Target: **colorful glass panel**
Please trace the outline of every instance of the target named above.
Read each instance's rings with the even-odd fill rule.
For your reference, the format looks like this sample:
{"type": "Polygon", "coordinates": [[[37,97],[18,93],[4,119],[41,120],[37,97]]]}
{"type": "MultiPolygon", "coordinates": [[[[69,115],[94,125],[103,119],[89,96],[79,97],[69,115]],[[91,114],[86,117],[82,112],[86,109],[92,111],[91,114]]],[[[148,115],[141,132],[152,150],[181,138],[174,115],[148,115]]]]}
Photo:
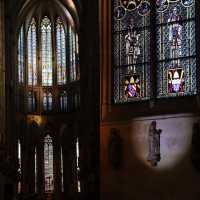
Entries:
{"type": "Polygon", "coordinates": [[[64,27],[62,22],[60,18],[57,19],[56,28],[56,46],[57,64],[57,81],[58,85],[61,85],[66,84],[67,79],[66,74],[66,41],[64,27]]]}
{"type": "Polygon", "coordinates": [[[36,94],[33,92],[29,91],[28,94],[28,98],[27,96],[28,100],[27,98],[28,108],[28,112],[32,112],[36,111],[36,94]]]}
{"type": "Polygon", "coordinates": [[[42,65],[42,85],[45,86],[52,86],[53,84],[53,71],[52,54],[52,42],[51,27],[51,23],[49,19],[45,16],[43,20],[42,19],[41,28],[41,47],[42,65]]]}
{"type": "Polygon", "coordinates": [[[45,192],[53,192],[54,186],[53,168],[53,143],[52,139],[50,135],[47,135],[44,139],[44,170],[45,186],[45,192]]]}
{"type": "Polygon", "coordinates": [[[178,1],[168,1],[164,4],[162,4],[163,1],[156,1],[157,9],[156,23],[157,31],[157,58],[158,62],[157,67],[157,94],[159,98],[164,97],[170,97],[190,95],[196,94],[196,53],[195,30],[195,0],[180,0],[178,1]]]}
{"type": "Polygon", "coordinates": [[[24,81],[24,26],[22,26],[19,33],[18,42],[18,81],[19,83],[23,83],[24,81]]]}
{"type": "Polygon", "coordinates": [[[148,99],[150,95],[150,1],[133,1],[113,0],[113,50],[114,82],[113,86],[114,91],[113,98],[115,103],[120,103],[129,102],[148,99]]]}
{"type": "Polygon", "coordinates": [[[28,56],[28,85],[36,85],[37,83],[37,50],[37,46],[36,29],[36,23],[34,18],[33,18],[29,27],[27,40],[28,56]]]}

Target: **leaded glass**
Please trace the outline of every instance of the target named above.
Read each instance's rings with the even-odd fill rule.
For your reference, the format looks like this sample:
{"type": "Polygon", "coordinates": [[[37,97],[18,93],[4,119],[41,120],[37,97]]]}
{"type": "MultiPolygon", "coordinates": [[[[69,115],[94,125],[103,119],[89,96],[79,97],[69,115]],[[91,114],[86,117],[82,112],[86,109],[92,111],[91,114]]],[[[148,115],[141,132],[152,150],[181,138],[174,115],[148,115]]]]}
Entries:
{"type": "Polygon", "coordinates": [[[22,26],[19,33],[18,42],[18,81],[19,83],[23,83],[24,81],[24,26],[22,26]]]}
{"type": "Polygon", "coordinates": [[[72,81],[76,80],[76,36],[74,32],[71,27],[70,25],[69,30],[69,37],[70,53],[70,81],[72,81]]]}
{"type": "Polygon", "coordinates": [[[28,85],[36,85],[37,83],[37,55],[36,51],[37,47],[36,28],[36,23],[34,18],[33,18],[29,27],[27,40],[28,60],[28,85]]]}
{"type": "Polygon", "coordinates": [[[53,168],[53,143],[52,139],[50,135],[47,135],[44,139],[44,170],[45,186],[45,192],[53,192],[54,186],[53,168]]]}
{"type": "Polygon", "coordinates": [[[36,94],[34,92],[30,91],[29,90],[27,100],[28,108],[28,112],[32,112],[36,111],[36,94]]]}
{"type": "Polygon", "coordinates": [[[148,99],[150,95],[150,1],[133,1],[113,0],[113,50],[114,80],[114,94],[113,98],[115,103],[119,103],[135,101],[148,99]]]}
{"type": "Polygon", "coordinates": [[[60,96],[60,107],[61,111],[67,111],[67,110],[68,104],[67,106],[68,102],[68,99],[66,91],[63,91],[60,96]]]}
{"type": "Polygon", "coordinates": [[[191,95],[196,94],[196,53],[195,30],[195,0],[187,0],[185,1],[170,1],[164,6],[157,1],[156,31],[157,33],[157,58],[158,62],[157,67],[157,93],[158,97],[169,97],[191,95]]]}
{"type": "Polygon", "coordinates": [[[66,74],[66,42],[65,33],[64,29],[63,24],[60,18],[57,19],[56,28],[56,46],[57,64],[57,81],[58,85],[61,85],[66,84],[67,79],[66,74]]]}
{"type": "MultiPolygon", "coordinates": [[[[22,167],[21,169],[22,165],[21,152],[21,143],[19,139],[18,140],[18,145],[17,143],[18,153],[18,173],[21,174],[22,172],[22,167]]],[[[17,193],[20,194],[21,192],[21,180],[18,181],[17,189],[17,193]]]]}
{"type": "Polygon", "coordinates": [[[42,69],[42,85],[45,86],[52,86],[53,82],[53,71],[52,54],[52,42],[51,27],[51,23],[49,19],[45,16],[41,24],[41,45],[42,69]]]}
{"type": "Polygon", "coordinates": [[[61,167],[60,165],[61,172],[61,192],[64,192],[64,179],[63,172],[64,174],[63,169],[63,151],[61,146],[60,150],[61,160],[61,167]]]}
{"type": "Polygon", "coordinates": [[[81,192],[81,186],[79,176],[80,171],[79,162],[79,155],[80,157],[79,148],[79,140],[77,137],[76,142],[76,163],[77,177],[77,191],[80,192],[81,192]]]}
{"type": "Polygon", "coordinates": [[[46,93],[45,91],[43,94],[43,107],[44,111],[51,111],[53,108],[53,97],[51,92],[46,93]]]}
{"type": "Polygon", "coordinates": [[[35,147],[34,160],[34,164],[35,164],[34,168],[35,178],[35,194],[37,191],[37,172],[38,174],[37,169],[37,150],[35,147]]]}

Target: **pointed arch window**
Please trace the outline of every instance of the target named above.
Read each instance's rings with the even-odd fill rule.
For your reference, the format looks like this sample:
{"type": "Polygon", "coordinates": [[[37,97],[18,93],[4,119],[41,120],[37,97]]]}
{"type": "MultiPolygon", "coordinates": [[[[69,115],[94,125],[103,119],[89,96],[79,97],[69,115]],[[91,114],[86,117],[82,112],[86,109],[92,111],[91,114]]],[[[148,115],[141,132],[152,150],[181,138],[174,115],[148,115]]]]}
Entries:
{"type": "MultiPolygon", "coordinates": [[[[18,154],[18,171],[19,175],[21,175],[22,171],[22,167],[21,169],[22,165],[21,152],[21,143],[19,139],[18,138],[17,146],[18,152],[17,150],[18,154]]],[[[17,190],[18,194],[21,193],[21,177],[20,177],[18,183],[17,190]]]]}
{"type": "Polygon", "coordinates": [[[68,107],[68,99],[66,91],[63,91],[60,96],[60,107],[61,111],[67,111],[68,107]]]}
{"type": "Polygon", "coordinates": [[[51,92],[44,92],[43,95],[43,108],[45,112],[50,111],[52,110],[53,106],[53,97],[51,92]]]}
{"type": "Polygon", "coordinates": [[[37,150],[35,146],[34,157],[34,165],[35,163],[34,167],[35,181],[35,193],[37,193],[37,179],[38,173],[37,169],[38,171],[37,164],[37,150]]]}
{"type": "Polygon", "coordinates": [[[24,54],[24,27],[22,24],[22,26],[19,33],[18,42],[18,81],[19,83],[23,83],[24,81],[24,57],[25,59],[24,54]]]}
{"type": "Polygon", "coordinates": [[[41,23],[41,51],[42,69],[42,85],[45,86],[52,86],[53,84],[53,70],[52,53],[52,35],[51,30],[52,32],[51,24],[50,20],[45,16],[41,23]]]}
{"type": "Polygon", "coordinates": [[[29,90],[28,95],[27,99],[28,97],[27,102],[28,100],[27,104],[28,102],[28,112],[35,112],[36,110],[36,93],[32,91],[30,91],[29,90]]]}
{"type": "Polygon", "coordinates": [[[57,81],[58,85],[61,85],[66,84],[67,79],[66,72],[66,41],[64,27],[62,22],[60,18],[58,18],[56,24],[56,46],[57,64],[57,81]]]}
{"type": "Polygon", "coordinates": [[[61,192],[64,192],[64,180],[63,167],[63,152],[62,145],[60,149],[61,163],[61,167],[60,165],[61,173],[61,192]]]}
{"type": "Polygon", "coordinates": [[[36,85],[37,83],[37,46],[36,29],[36,22],[34,18],[33,18],[29,27],[27,39],[28,53],[28,85],[36,85]]]}
{"type": "Polygon", "coordinates": [[[45,188],[45,192],[53,192],[54,188],[54,184],[53,167],[53,142],[52,138],[48,133],[44,139],[44,172],[45,188]]]}
{"type": "Polygon", "coordinates": [[[79,177],[80,173],[79,160],[80,155],[79,150],[79,140],[77,137],[76,142],[76,165],[77,179],[77,191],[80,192],[81,192],[81,188],[80,177],[79,179],[80,175],[79,177]]]}
{"type": "Polygon", "coordinates": [[[76,80],[76,72],[77,74],[76,69],[76,36],[74,32],[74,31],[70,25],[69,30],[69,38],[70,54],[70,81],[72,81],[76,80]]]}

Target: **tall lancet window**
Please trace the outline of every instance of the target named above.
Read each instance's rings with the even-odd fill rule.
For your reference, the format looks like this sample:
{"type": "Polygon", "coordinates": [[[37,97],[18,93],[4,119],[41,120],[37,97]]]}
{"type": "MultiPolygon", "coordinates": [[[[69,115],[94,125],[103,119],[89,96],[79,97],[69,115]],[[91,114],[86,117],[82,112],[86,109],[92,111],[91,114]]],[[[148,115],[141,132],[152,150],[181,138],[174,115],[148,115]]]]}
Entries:
{"type": "Polygon", "coordinates": [[[49,19],[45,16],[41,24],[41,53],[42,71],[42,85],[45,86],[52,86],[53,82],[53,71],[52,54],[52,42],[51,27],[51,23],[49,19]]]}
{"type": "Polygon", "coordinates": [[[33,18],[29,27],[27,40],[28,60],[28,85],[36,85],[37,83],[37,55],[36,51],[37,47],[36,28],[36,23],[34,18],[33,18]]]}
{"type": "Polygon", "coordinates": [[[66,42],[65,33],[64,29],[63,24],[60,18],[57,19],[56,28],[56,46],[57,64],[57,81],[58,85],[61,85],[66,84],[67,79],[66,74],[66,42]]]}
{"type": "Polygon", "coordinates": [[[72,81],[76,80],[76,37],[74,31],[70,25],[69,30],[69,38],[70,54],[70,81],[72,81]]]}
{"type": "Polygon", "coordinates": [[[35,163],[34,161],[35,166],[34,166],[35,180],[35,193],[37,193],[37,172],[38,174],[37,169],[37,150],[35,147],[34,158],[35,163]]]}
{"type": "MultiPolygon", "coordinates": [[[[21,156],[21,144],[19,139],[18,142],[18,172],[20,176],[22,172],[21,165],[22,167],[21,156]]],[[[21,193],[21,180],[19,180],[18,183],[17,192],[20,193],[21,193]]]]}
{"type": "Polygon", "coordinates": [[[196,52],[195,29],[195,0],[180,1],[172,1],[166,2],[165,7],[157,3],[157,16],[156,20],[157,32],[157,54],[158,66],[157,75],[158,79],[157,83],[158,91],[157,93],[158,97],[170,97],[190,95],[196,94],[196,52]]]}
{"type": "Polygon", "coordinates": [[[77,191],[80,192],[81,192],[81,188],[79,174],[80,174],[79,159],[79,155],[80,157],[79,150],[79,141],[77,137],[76,144],[76,164],[77,178],[77,191]]]}
{"type": "Polygon", "coordinates": [[[18,39],[18,81],[19,83],[23,83],[24,81],[24,26],[22,26],[20,30],[19,36],[18,39]]]}
{"type": "Polygon", "coordinates": [[[149,99],[150,95],[150,10],[151,6],[150,3],[154,1],[147,0],[140,1],[113,0],[113,73],[114,71],[113,78],[113,98],[115,103],[120,103],[138,101],[142,100],[149,99]]]}
{"type": "Polygon", "coordinates": [[[47,135],[44,140],[44,171],[45,187],[45,192],[53,192],[54,188],[54,184],[53,169],[53,144],[52,137],[49,135],[47,135]]]}
{"type": "Polygon", "coordinates": [[[61,169],[60,167],[61,171],[61,191],[64,192],[64,183],[63,170],[63,152],[62,145],[60,149],[61,161],[61,169]]]}

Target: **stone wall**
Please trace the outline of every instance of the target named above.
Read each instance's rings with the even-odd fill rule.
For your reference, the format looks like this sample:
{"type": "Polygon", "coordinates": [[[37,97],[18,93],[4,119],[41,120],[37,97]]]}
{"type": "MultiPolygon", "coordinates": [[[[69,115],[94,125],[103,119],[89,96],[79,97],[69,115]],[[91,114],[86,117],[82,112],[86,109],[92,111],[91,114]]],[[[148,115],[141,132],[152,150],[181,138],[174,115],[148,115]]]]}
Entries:
{"type": "Polygon", "coordinates": [[[191,147],[194,123],[198,121],[198,118],[189,114],[181,114],[177,115],[170,115],[136,118],[128,121],[108,123],[101,124],[101,199],[105,200],[110,199],[120,200],[125,199],[144,200],[148,199],[159,200],[195,200],[199,199],[200,194],[199,190],[200,172],[197,171],[192,164],[191,159],[191,147]],[[151,165],[147,160],[149,143],[148,144],[149,127],[152,121],[157,121],[157,129],[161,129],[160,145],[161,159],[157,166],[153,167],[151,165]],[[111,128],[115,128],[118,130],[123,142],[123,151],[122,166],[118,169],[114,169],[111,165],[108,155],[109,149],[109,138],[111,128]]]}

